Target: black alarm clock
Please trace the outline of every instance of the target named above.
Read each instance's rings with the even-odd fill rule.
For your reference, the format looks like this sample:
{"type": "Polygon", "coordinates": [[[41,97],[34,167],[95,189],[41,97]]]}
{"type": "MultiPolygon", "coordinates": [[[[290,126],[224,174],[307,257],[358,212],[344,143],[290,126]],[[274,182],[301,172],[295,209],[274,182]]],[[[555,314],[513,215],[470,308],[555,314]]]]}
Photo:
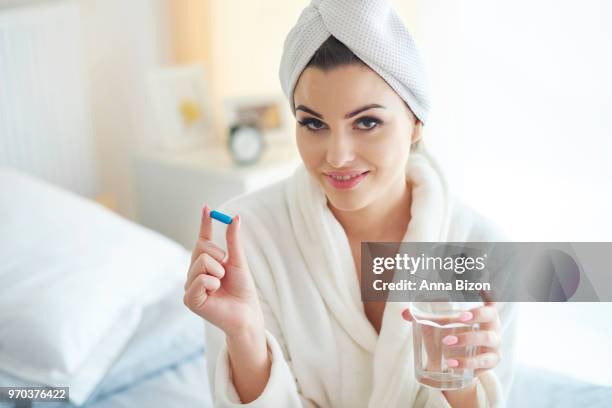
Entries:
{"type": "Polygon", "coordinates": [[[259,160],[264,148],[264,141],[262,132],[256,127],[252,125],[240,124],[231,127],[229,133],[228,148],[235,162],[240,165],[248,165],[253,164],[259,160]]]}

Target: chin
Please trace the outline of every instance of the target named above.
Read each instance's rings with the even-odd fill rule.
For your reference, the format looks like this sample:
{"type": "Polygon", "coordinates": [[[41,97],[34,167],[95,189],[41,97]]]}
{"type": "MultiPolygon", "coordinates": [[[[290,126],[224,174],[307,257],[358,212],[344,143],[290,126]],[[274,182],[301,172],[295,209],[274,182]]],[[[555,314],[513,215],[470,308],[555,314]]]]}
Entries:
{"type": "Polygon", "coordinates": [[[335,208],[342,211],[353,211],[361,209],[367,206],[368,201],[363,193],[352,194],[350,193],[343,193],[335,191],[333,192],[326,191],[327,201],[335,208]]]}

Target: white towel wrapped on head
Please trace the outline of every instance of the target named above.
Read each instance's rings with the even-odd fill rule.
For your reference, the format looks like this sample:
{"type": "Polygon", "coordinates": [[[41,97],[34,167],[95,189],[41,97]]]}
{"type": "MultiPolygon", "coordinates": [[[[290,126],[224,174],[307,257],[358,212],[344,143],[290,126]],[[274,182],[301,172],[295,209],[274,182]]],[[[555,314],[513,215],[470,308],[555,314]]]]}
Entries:
{"type": "Polygon", "coordinates": [[[392,7],[390,0],[314,0],[302,12],[296,24],[289,33],[285,41],[279,73],[282,88],[289,101],[292,111],[295,112],[293,92],[300,75],[316,51],[332,35],[345,45],[359,58],[385,80],[406,103],[421,122],[426,122],[430,104],[422,61],[412,37],[392,7]]]}

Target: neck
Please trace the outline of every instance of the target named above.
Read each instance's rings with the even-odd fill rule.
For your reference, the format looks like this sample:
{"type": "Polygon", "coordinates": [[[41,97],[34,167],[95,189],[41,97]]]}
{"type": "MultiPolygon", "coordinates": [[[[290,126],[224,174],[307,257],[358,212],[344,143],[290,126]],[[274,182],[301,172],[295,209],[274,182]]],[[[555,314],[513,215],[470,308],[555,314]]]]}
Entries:
{"type": "Polygon", "coordinates": [[[382,194],[376,201],[365,207],[354,211],[346,211],[337,209],[328,202],[329,208],[343,227],[349,239],[355,239],[361,241],[402,241],[411,218],[411,210],[412,190],[404,172],[390,188],[388,192],[382,194]]]}

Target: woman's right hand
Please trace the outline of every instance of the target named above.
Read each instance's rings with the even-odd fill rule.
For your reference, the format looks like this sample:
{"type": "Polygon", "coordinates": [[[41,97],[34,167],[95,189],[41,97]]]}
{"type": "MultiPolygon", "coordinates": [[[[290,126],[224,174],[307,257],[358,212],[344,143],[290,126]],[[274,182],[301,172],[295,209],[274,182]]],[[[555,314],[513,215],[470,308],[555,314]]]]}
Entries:
{"type": "Polygon", "coordinates": [[[185,285],[184,304],[192,311],[220,329],[229,337],[243,333],[264,330],[263,315],[258,300],[254,282],[247,264],[239,238],[240,224],[240,216],[234,216],[226,231],[227,257],[224,250],[212,242],[212,221],[209,208],[205,205],[202,214],[199,236],[192,254],[191,261],[185,285]]]}

